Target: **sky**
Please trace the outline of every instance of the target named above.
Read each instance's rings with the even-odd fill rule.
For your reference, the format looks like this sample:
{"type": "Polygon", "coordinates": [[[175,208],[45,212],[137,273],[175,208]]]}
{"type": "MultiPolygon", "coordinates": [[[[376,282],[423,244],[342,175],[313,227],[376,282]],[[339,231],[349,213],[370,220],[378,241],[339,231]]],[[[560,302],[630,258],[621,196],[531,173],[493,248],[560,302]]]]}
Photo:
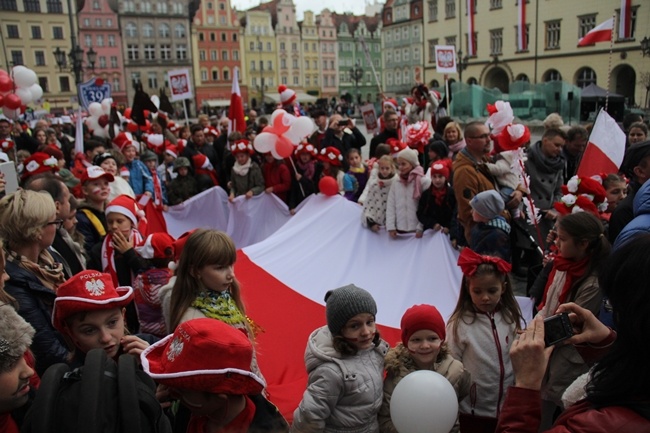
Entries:
{"type": "MultiPolygon", "coordinates": [[[[303,12],[306,10],[311,10],[316,13],[317,13],[326,8],[339,13],[350,12],[359,15],[364,13],[366,0],[320,0],[316,1],[312,0],[292,0],[296,6],[297,17],[299,21],[303,19],[303,12]]],[[[231,5],[239,10],[244,10],[258,5],[263,2],[259,0],[231,0],[231,5]]],[[[370,0],[372,4],[377,0],[370,0]]]]}

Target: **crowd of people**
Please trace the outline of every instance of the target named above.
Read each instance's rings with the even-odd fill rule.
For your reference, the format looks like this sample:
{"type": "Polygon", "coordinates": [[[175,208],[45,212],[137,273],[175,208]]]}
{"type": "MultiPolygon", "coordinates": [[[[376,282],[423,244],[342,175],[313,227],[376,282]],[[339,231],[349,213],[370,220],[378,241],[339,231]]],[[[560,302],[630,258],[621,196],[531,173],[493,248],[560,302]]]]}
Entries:
{"type": "Polygon", "coordinates": [[[387,99],[381,118],[382,130],[370,140],[370,158],[364,162],[361,150],[367,140],[354,121],[340,114],[313,111],[314,131],[297,143],[292,156],[282,159],[255,151],[254,143],[269,121],[250,112],[246,133],[228,132],[229,120],[199,116],[197,124],[182,126],[159,115],[148,131],[121,131],[108,140],[85,130],[83,152],[75,153],[70,119],[40,120],[33,125],[0,117],[1,160],[14,161],[21,188],[6,192],[6,176],[0,173],[0,269],[0,431],[17,432],[43,373],[56,362],[80,368],[89,350],[102,348],[111,359],[132,354],[159,386],[157,395],[176,432],[290,432],[397,432],[391,418],[391,396],[403,377],[416,370],[435,370],[451,382],[460,406],[454,432],[558,431],[573,422],[574,431],[645,431],[650,424],[649,385],[643,365],[646,349],[637,341],[649,331],[646,252],[649,246],[650,148],[647,125],[640,119],[626,118],[627,151],[619,172],[584,178],[576,175],[590,132],[583,126],[565,127],[557,114],[547,118],[541,140],[533,143],[524,125],[471,122],[462,126],[439,109],[439,97],[420,84],[402,106],[387,99]],[[401,341],[392,349],[375,327],[379,313],[371,292],[351,284],[326,293],[326,325],[310,334],[304,356],[309,382],[290,426],[266,397],[263,369],[258,365],[254,342],[258,326],[248,317],[234,269],[237,248],[226,233],[198,228],[175,239],[167,233],[148,231],[145,204],[163,211],[217,185],[227,191],[230,202],[274,193],[292,212],[312,193],[339,194],[362,207],[361,224],[376,235],[421,237],[427,229],[443,233],[460,253],[458,264],[463,274],[457,306],[446,322],[434,305],[413,305],[401,318],[401,341]],[[553,349],[544,348],[543,317],[568,312],[575,336],[553,349]],[[528,293],[535,301],[537,317],[527,324],[514,295],[512,275],[528,273],[528,293]],[[337,187],[326,192],[323,180],[329,177],[337,187]],[[533,244],[521,246],[521,234],[533,244]],[[185,408],[170,404],[177,399],[185,408]]]}

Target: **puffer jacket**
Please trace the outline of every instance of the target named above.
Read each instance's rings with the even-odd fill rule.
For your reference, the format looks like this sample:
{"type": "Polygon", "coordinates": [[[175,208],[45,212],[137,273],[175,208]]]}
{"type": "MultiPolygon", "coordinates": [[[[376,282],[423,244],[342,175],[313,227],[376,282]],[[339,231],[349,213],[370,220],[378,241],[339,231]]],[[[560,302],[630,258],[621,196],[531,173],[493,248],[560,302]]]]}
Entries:
{"type": "MultiPolygon", "coordinates": [[[[414,200],[413,195],[415,187],[413,182],[405,183],[400,180],[399,175],[394,179],[388,194],[386,213],[386,231],[396,230],[406,232],[423,231],[423,224],[418,220],[417,213],[419,198],[414,200]]],[[[426,176],[420,176],[421,194],[426,194],[431,182],[430,178],[426,176]]]]}
{"type": "Polygon", "coordinates": [[[616,249],[635,237],[639,234],[650,233],[650,182],[645,182],[636,193],[633,200],[633,213],[634,217],[623,229],[616,238],[613,248],[616,249]]]}
{"type": "Polygon", "coordinates": [[[295,412],[291,432],[365,433],[379,433],[377,416],[382,400],[383,375],[384,357],[388,351],[389,345],[382,339],[377,347],[362,351],[354,356],[343,356],[333,348],[332,334],[326,325],[315,330],[309,337],[305,355],[305,362],[308,373],[308,384],[302,400],[295,412]]]}
{"type": "Polygon", "coordinates": [[[137,159],[136,159],[131,162],[126,163],[125,165],[128,169],[130,173],[129,179],[128,181],[136,196],[142,195],[146,192],[150,192],[153,197],[154,191],[154,184],[149,170],[143,162],[137,159]]]}
{"type": "MultiPolygon", "coordinates": [[[[390,349],[385,359],[385,367],[387,375],[384,381],[383,394],[383,402],[378,417],[381,433],[398,433],[392,422],[390,414],[390,404],[392,395],[398,383],[405,377],[418,369],[413,359],[409,354],[408,350],[401,342],[394,348],[390,349]]],[[[469,394],[471,378],[470,373],[465,370],[462,363],[454,359],[448,352],[445,344],[441,349],[442,357],[441,361],[434,364],[433,370],[447,378],[453,387],[460,401],[469,394]]],[[[458,421],[450,432],[459,432],[459,426],[458,421]]]]}

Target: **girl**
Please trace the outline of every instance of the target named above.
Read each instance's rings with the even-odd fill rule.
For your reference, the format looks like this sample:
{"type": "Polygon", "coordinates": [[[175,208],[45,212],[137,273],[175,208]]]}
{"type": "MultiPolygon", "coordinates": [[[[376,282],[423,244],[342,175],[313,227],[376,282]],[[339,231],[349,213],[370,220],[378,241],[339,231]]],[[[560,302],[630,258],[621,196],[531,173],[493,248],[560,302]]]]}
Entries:
{"type": "MultiPolygon", "coordinates": [[[[418,219],[423,226],[423,230],[432,229],[437,232],[441,230],[446,234],[450,233],[450,229],[456,226],[455,209],[456,211],[456,202],[453,189],[449,185],[448,181],[450,177],[450,166],[443,161],[433,162],[429,170],[431,181],[431,186],[420,198],[418,205],[417,214],[418,219]]],[[[453,242],[457,236],[451,236],[453,242]]]]}
{"type": "Polygon", "coordinates": [[[347,157],[349,166],[348,175],[355,178],[357,186],[355,191],[346,192],[345,197],[349,200],[357,202],[363,191],[368,181],[369,175],[369,169],[362,161],[361,153],[358,149],[353,148],[348,151],[347,157]]]}
{"type": "Polygon", "coordinates": [[[138,357],[149,346],[148,342],[137,336],[128,334],[125,322],[126,307],[133,299],[133,289],[129,287],[115,287],[110,275],[87,269],[75,275],[59,287],[54,304],[52,321],[55,327],[65,338],[74,353],[73,366],[82,365],[87,352],[93,349],[102,349],[106,351],[107,356],[117,361],[120,355],[126,353],[138,357]]]}
{"type": "MultiPolygon", "coordinates": [[[[572,302],[596,314],[601,306],[602,294],[598,284],[598,271],[609,254],[610,246],[603,233],[604,229],[600,220],[589,212],[577,212],[562,217],[557,224],[557,237],[555,242],[559,252],[553,261],[552,269],[548,278],[541,303],[537,309],[543,317],[548,317],[556,313],[557,308],[561,303],[572,302]]],[[[542,413],[542,426],[548,429],[552,424],[556,413],[562,406],[561,397],[566,388],[579,376],[588,371],[588,366],[573,346],[569,345],[556,346],[551,356],[545,379],[542,385],[543,408],[542,413]]]]}
{"type": "Polygon", "coordinates": [[[248,200],[255,195],[258,195],[264,191],[264,180],[261,169],[257,163],[251,160],[251,155],[255,154],[252,146],[246,139],[241,139],[234,142],[231,148],[231,153],[236,159],[235,163],[232,168],[231,179],[228,185],[230,189],[229,201],[233,201],[235,197],[242,195],[248,200]]]}
{"type": "MultiPolygon", "coordinates": [[[[414,305],[405,312],[401,320],[401,326],[402,342],[389,351],[385,359],[386,377],[384,381],[384,393],[382,405],[379,413],[380,433],[397,433],[390,416],[390,404],[393,391],[399,382],[410,373],[419,370],[429,370],[437,372],[446,377],[455,389],[459,402],[469,394],[471,377],[469,373],[464,369],[463,364],[452,357],[445,339],[446,333],[444,320],[439,312],[433,305],[414,305]]],[[[451,432],[459,432],[459,426],[457,422],[451,432]]]]}
{"type": "Polygon", "coordinates": [[[391,156],[384,155],[377,161],[378,171],[378,177],[369,180],[367,198],[363,204],[362,225],[368,227],[374,232],[378,232],[381,226],[386,225],[386,209],[389,190],[396,176],[395,169],[395,165],[391,156]]]}
{"type": "Polygon", "coordinates": [[[295,410],[291,432],[335,432],[348,431],[358,433],[373,433],[379,430],[377,417],[382,401],[382,382],[384,359],[389,347],[380,337],[375,324],[376,304],[370,293],[352,284],[328,292],[325,296],[327,325],[313,331],[309,337],[305,354],[305,361],[308,373],[308,384],[299,407],[295,410]]]}
{"type": "Polygon", "coordinates": [[[495,428],[507,387],[513,384],[514,378],[508,351],[522,323],[522,316],[513,292],[513,287],[508,274],[511,270],[511,264],[497,257],[480,255],[468,248],[464,248],[459,256],[458,263],[463,273],[458,303],[448,323],[446,333],[451,354],[456,359],[461,361],[471,376],[470,396],[460,402],[460,428],[462,432],[493,432],[495,428]]]}
{"type": "Polygon", "coordinates": [[[283,160],[277,160],[270,152],[264,153],[264,162],[262,166],[265,187],[265,192],[269,194],[274,194],[284,202],[287,203],[288,195],[291,185],[291,174],[288,167],[283,160]]]}
{"type": "Polygon", "coordinates": [[[422,168],[419,163],[417,150],[406,148],[398,153],[397,158],[399,177],[391,186],[388,197],[386,212],[386,227],[391,238],[396,238],[398,232],[416,232],[416,238],[422,238],[423,226],[418,220],[417,215],[418,203],[423,191],[427,190],[430,185],[431,180],[425,176],[422,168]]]}
{"type": "Polygon", "coordinates": [[[295,164],[295,172],[292,181],[292,185],[288,203],[291,214],[295,214],[295,209],[306,197],[315,192],[315,184],[314,180],[316,167],[316,162],[314,158],[318,155],[316,148],[305,140],[299,144],[294,152],[295,164]]]}
{"type": "Polygon", "coordinates": [[[648,134],[648,128],[646,124],[642,122],[634,122],[630,127],[628,134],[628,139],[630,145],[643,142],[647,140],[648,134]]]}
{"type": "Polygon", "coordinates": [[[321,163],[320,167],[320,171],[316,177],[317,181],[324,176],[330,176],[337,180],[337,183],[339,187],[339,193],[342,194],[346,191],[345,179],[345,175],[341,167],[343,159],[340,151],[335,147],[329,146],[323,149],[322,149],[318,157],[321,163]]]}
{"type": "Polygon", "coordinates": [[[619,203],[627,196],[627,184],[624,178],[618,175],[619,174],[613,174],[602,175],[602,184],[606,192],[607,204],[608,206],[605,212],[600,213],[601,219],[608,222],[611,214],[619,203]]]}
{"type": "Polygon", "coordinates": [[[95,156],[93,160],[93,164],[104,169],[104,171],[113,175],[114,180],[110,182],[110,192],[108,198],[109,202],[118,196],[123,194],[135,198],[135,194],[127,181],[121,177],[119,169],[120,165],[118,160],[119,156],[116,156],[117,152],[109,151],[110,152],[105,152],[95,156]]]}
{"type": "MultiPolygon", "coordinates": [[[[236,259],[236,248],[231,238],[226,234],[217,230],[199,229],[190,235],[184,245],[176,271],[176,278],[170,299],[169,318],[165,318],[170,325],[169,331],[173,331],[179,324],[192,319],[206,317],[219,320],[243,331],[253,342],[254,336],[252,322],[246,315],[239,283],[235,276],[233,267],[236,259]]],[[[254,354],[251,366],[252,371],[262,377],[254,354]]]]}

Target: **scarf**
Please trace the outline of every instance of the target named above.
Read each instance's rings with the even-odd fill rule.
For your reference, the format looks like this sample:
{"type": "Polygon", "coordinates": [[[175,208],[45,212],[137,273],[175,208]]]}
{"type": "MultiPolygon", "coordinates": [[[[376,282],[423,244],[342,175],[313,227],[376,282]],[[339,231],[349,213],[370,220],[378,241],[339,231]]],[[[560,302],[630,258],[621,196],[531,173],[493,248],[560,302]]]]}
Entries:
{"type": "Polygon", "coordinates": [[[229,291],[220,292],[211,290],[202,290],[190,306],[197,309],[204,315],[209,318],[216,319],[233,326],[246,324],[246,318],[239,308],[236,304],[229,291]]]}
{"type": "Polygon", "coordinates": [[[7,260],[15,263],[38,278],[42,285],[56,293],[58,286],[65,282],[65,278],[62,264],[54,261],[54,259],[47,249],[40,251],[37,264],[13,251],[7,250],[6,253],[7,260]]]}
{"type": "MultiPolygon", "coordinates": [[[[101,250],[101,261],[103,272],[111,275],[113,282],[116,287],[120,285],[118,279],[115,261],[115,254],[114,247],[112,243],[112,233],[108,233],[104,239],[101,250]]],[[[144,243],[143,237],[137,229],[132,229],[129,239],[134,248],[143,245],[144,243]]]]}
{"type": "Polygon", "coordinates": [[[563,169],[565,162],[564,158],[561,153],[559,157],[551,158],[545,156],[541,149],[541,142],[539,142],[529,148],[528,153],[528,157],[529,161],[539,167],[541,172],[554,174],[563,169]]]}
{"type": "Polygon", "coordinates": [[[232,168],[236,175],[242,176],[246,176],[247,175],[252,163],[251,159],[249,157],[249,159],[244,165],[240,165],[237,161],[232,168]]]}
{"type": "Polygon", "coordinates": [[[414,181],[414,185],[413,198],[415,200],[419,200],[421,193],[421,179],[424,175],[424,172],[421,166],[417,166],[406,175],[400,175],[400,181],[406,185],[414,181]]]}
{"type": "Polygon", "coordinates": [[[448,189],[447,185],[445,184],[442,188],[438,189],[432,186],[431,189],[431,194],[434,198],[434,201],[437,206],[441,207],[444,203],[446,195],[447,195],[448,189]]]}
{"type": "Polygon", "coordinates": [[[394,179],[396,178],[395,174],[391,174],[390,176],[385,178],[380,174],[379,173],[377,183],[380,188],[390,188],[394,179]]]}
{"type": "Polygon", "coordinates": [[[163,197],[162,188],[159,177],[156,171],[154,169],[151,173],[153,180],[154,188],[153,201],[157,208],[162,208],[163,201],[163,197]]]}
{"type": "Polygon", "coordinates": [[[311,160],[305,164],[302,163],[300,159],[299,158],[296,162],[297,167],[302,171],[302,175],[307,178],[307,179],[312,180],[315,172],[315,161],[311,160]]]}
{"type": "Polygon", "coordinates": [[[542,301],[537,308],[541,312],[548,302],[553,311],[546,311],[546,315],[554,314],[555,308],[559,305],[566,302],[569,296],[573,283],[584,275],[591,258],[588,256],[579,261],[568,259],[558,255],[553,262],[553,267],[546,284],[542,301]],[[559,293],[555,299],[547,298],[551,293],[551,295],[559,293]],[[558,271],[564,274],[557,274],[558,271]]]}
{"type": "Polygon", "coordinates": [[[464,138],[458,142],[454,144],[448,145],[449,151],[448,158],[452,158],[459,152],[466,147],[466,143],[464,138]]]}

